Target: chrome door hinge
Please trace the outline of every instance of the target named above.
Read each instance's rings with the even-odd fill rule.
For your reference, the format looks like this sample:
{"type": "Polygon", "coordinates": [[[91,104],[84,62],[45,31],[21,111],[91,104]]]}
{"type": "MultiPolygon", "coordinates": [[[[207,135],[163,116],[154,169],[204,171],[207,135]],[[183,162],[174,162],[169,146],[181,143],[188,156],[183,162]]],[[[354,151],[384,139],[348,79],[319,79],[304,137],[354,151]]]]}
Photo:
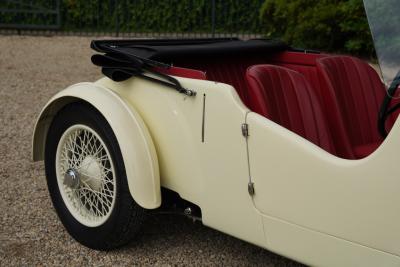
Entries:
{"type": "Polygon", "coordinates": [[[253,196],[255,193],[254,183],[253,182],[249,182],[248,185],[248,192],[250,196],[253,196]]]}
{"type": "Polygon", "coordinates": [[[247,123],[243,123],[241,126],[242,131],[242,135],[247,138],[249,135],[249,130],[248,125],[247,123]]]}

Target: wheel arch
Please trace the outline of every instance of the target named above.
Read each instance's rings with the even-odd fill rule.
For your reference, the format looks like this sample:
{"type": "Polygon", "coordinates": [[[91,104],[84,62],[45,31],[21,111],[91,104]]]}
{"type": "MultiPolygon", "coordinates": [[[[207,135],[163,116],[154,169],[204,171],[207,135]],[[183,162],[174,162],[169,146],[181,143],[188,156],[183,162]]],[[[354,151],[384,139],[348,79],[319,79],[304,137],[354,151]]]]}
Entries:
{"type": "Polygon", "coordinates": [[[32,147],[33,161],[44,160],[45,144],[48,130],[55,115],[64,107],[69,104],[76,102],[85,102],[94,107],[107,121],[110,125],[117,139],[120,148],[126,171],[130,193],[135,201],[144,208],[149,209],[153,209],[159,207],[161,203],[160,176],[159,171],[158,160],[155,148],[152,138],[143,120],[137,111],[129,103],[125,101],[115,92],[105,87],[91,83],[81,83],[69,87],[63,90],[50,99],[41,112],[36,122],[34,130],[32,147]]]}

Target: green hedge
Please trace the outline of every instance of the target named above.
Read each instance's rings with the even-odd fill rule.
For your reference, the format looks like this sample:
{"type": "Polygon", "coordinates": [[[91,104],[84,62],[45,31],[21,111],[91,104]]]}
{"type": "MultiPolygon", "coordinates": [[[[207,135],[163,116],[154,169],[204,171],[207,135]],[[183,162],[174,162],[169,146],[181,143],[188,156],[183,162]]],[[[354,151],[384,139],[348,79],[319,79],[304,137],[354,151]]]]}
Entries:
{"type": "Polygon", "coordinates": [[[263,5],[260,11],[260,16],[265,34],[269,37],[279,37],[294,46],[305,48],[356,54],[368,57],[374,57],[374,51],[373,44],[363,6],[362,0],[294,0],[290,1],[282,0],[266,0],[263,5]]]}
{"type": "MultiPolygon", "coordinates": [[[[14,24],[37,25],[52,25],[56,24],[57,20],[56,15],[52,14],[27,13],[5,12],[0,12],[0,23],[5,24],[14,24]]],[[[53,10],[56,6],[56,2],[45,0],[21,1],[9,1],[0,0],[0,10],[11,10],[15,11],[20,9],[29,10],[33,9],[32,6],[37,6],[42,9],[46,9],[53,10]]]]}
{"type": "MultiPolygon", "coordinates": [[[[203,32],[210,33],[212,29],[212,0],[61,0],[61,24],[62,30],[108,32],[118,30],[124,32],[153,32],[162,33],[203,32]]],[[[222,33],[256,33],[260,31],[259,11],[264,0],[215,0],[216,19],[215,31],[222,33]]],[[[54,18],[50,19],[49,16],[0,14],[0,23],[42,24],[55,22],[54,18]]],[[[33,0],[34,5],[49,7],[55,5],[55,1],[45,0],[33,0]]],[[[9,2],[0,1],[0,7],[13,9],[18,8],[18,2],[13,1],[9,2]]]]}
{"type": "MultiPolygon", "coordinates": [[[[79,29],[112,30],[116,28],[117,22],[120,31],[131,32],[210,32],[212,28],[211,24],[212,4],[212,0],[142,0],[130,1],[126,0],[110,1],[93,0],[89,1],[81,0],[63,0],[63,25],[64,29],[69,30],[79,29]]],[[[260,30],[259,23],[259,10],[263,2],[262,0],[216,0],[216,32],[257,32],[260,30]]]]}

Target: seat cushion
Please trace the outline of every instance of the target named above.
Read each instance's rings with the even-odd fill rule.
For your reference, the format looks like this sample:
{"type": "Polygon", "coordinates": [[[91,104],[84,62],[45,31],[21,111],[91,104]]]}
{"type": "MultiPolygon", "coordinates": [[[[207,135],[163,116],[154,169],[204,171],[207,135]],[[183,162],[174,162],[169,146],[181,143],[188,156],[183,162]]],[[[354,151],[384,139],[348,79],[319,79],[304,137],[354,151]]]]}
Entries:
{"type": "Polygon", "coordinates": [[[248,68],[246,75],[249,90],[248,93],[248,105],[250,109],[266,117],[303,137],[331,153],[335,154],[335,150],[326,124],[326,120],[316,96],[310,85],[306,80],[304,76],[297,72],[286,68],[272,65],[256,65],[248,68]]]}
{"type": "Polygon", "coordinates": [[[378,132],[377,123],[379,109],[385,94],[385,88],[376,71],[366,63],[356,58],[345,56],[335,56],[322,58],[317,60],[317,67],[325,85],[322,92],[327,115],[329,112],[329,126],[333,134],[337,150],[345,150],[344,147],[350,147],[354,149],[344,157],[353,158],[359,158],[361,154],[355,151],[354,148],[359,147],[363,147],[369,144],[378,144],[382,142],[382,138],[378,132]]]}

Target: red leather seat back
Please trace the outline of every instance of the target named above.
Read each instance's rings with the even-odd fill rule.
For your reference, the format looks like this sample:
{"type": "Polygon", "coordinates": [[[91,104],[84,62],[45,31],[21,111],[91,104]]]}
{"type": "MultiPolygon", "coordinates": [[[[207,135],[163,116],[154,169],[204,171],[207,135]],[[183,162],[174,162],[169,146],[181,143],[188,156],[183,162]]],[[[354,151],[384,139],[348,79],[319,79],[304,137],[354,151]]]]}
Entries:
{"type": "Polygon", "coordinates": [[[234,58],[223,57],[217,58],[213,61],[206,61],[199,59],[195,61],[189,61],[175,62],[175,65],[190,68],[201,70],[206,73],[206,78],[209,80],[228,84],[233,86],[241,99],[246,106],[248,103],[247,94],[248,88],[245,80],[245,76],[247,68],[252,65],[258,64],[265,61],[261,58],[249,57],[244,57],[239,55],[234,58]]]}
{"type": "Polygon", "coordinates": [[[248,88],[244,78],[245,76],[246,70],[250,63],[244,61],[236,62],[225,61],[225,62],[217,64],[212,64],[208,65],[206,71],[208,80],[211,80],[232,85],[245,105],[249,104],[248,103],[248,99],[247,94],[248,88]]]}
{"type": "Polygon", "coordinates": [[[286,68],[270,65],[256,65],[251,67],[247,70],[246,77],[249,89],[248,94],[248,104],[250,109],[268,118],[314,143],[329,152],[335,154],[335,150],[318,100],[309,83],[302,74],[286,68]]]}
{"type": "MultiPolygon", "coordinates": [[[[356,58],[345,56],[334,56],[323,58],[317,60],[317,67],[325,84],[323,93],[324,95],[324,104],[326,107],[326,113],[330,112],[329,117],[332,132],[337,132],[333,134],[340,135],[343,139],[343,133],[337,133],[344,128],[346,142],[350,143],[353,151],[348,157],[359,158],[368,155],[360,155],[360,152],[354,153],[360,147],[371,144],[376,144],[376,148],[383,141],[377,129],[377,118],[379,109],[385,94],[385,88],[376,71],[366,63],[356,58]]],[[[336,144],[336,147],[342,147],[347,144],[336,144]]],[[[371,153],[371,148],[368,152],[371,153]]]]}
{"type": "Polygon", "coordinates": [[[319,58],[330,56],[326,54],[319,54],[299,52],[287,52],[281,53],[274,55],[271,59],[271,63],[270,64],[277,65],[291,69],[298,72],[302,74],[311,85],[319,98],[320,95],[319,91],[322,85],[319,76],[316,66],[316,62],[319,58]]]}

